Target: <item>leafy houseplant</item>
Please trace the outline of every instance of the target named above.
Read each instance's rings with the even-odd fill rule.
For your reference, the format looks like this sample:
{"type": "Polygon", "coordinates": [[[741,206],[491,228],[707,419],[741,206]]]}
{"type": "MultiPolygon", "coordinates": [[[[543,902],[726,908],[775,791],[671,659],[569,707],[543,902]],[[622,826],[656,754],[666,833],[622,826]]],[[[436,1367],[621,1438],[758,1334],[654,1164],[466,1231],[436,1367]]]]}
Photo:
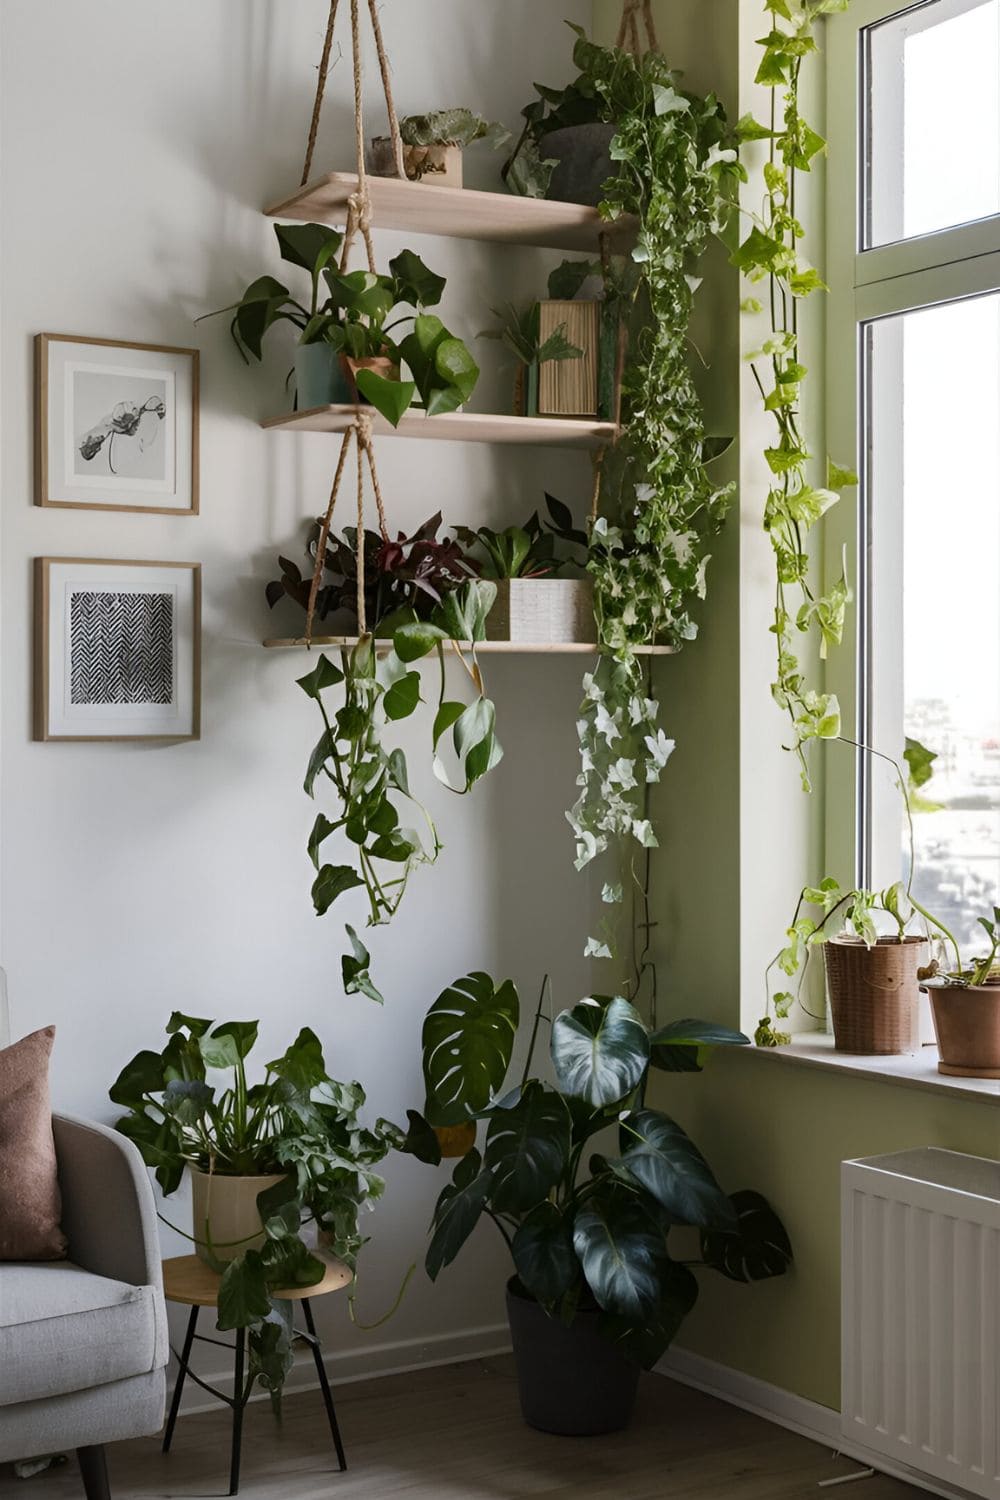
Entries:
{"type": "Polygon", "coordinates": [[[332,1254],[354,1269],[364,1241],[357,1222],[362,1205],[381,1196],[384,1184],[374,1169],[401,1137],[384,1119],[368,1130],[358,1120],[366,1099],[359,1083],[342,1084],[329,1077],[318,1037],[305,1027],[283,1055],[267,1064],[262,1081],[249,1083],[246,1062],[258,1038],[257,1022],[213,1022],[174,1012],[167,1025],[168,1042],[161,1052],[142,1051],[126,1065],[109,1092],[112,1101],[126,1110],[116,1127],[137,1145],[165,1195],[175,1192],[187,1168],[196,1182],[194,1239],[199,1255],[222,1274],[218,1297],[218,1328],[248,1328],[252,1382],[261,1381],[277,1404],[291,1361],[291,1305],[275,1294],[283,1288],[306,1288],[322,1281],[326,1267],[303,1239],[302,1229],[311,1222],[322,1232],[332,1254]],[[251,1198],[250,1227],[237,1243],[227,1243],[213,1229],[212,1217],[200,1218],[196,1207],[246,1178],[268,1184],[251,1198]],[[208,1080],[219,1072],[230,1075],[225,1088],[208,1080]]]}
{"type": "MultiPolygon", "coordinates": [[[[440,669],[440,690],[432,731],[433,772],[453,792],[464,794],[500,762],[503,753],[495,732],[495,707],[487,695],[475,648],[485,637],[485,621],[495,597],[495,585],[475,579],[446,595],[429,620],[418,619],[414,611],[396,615],[391,648],[380,660],[370,633],[341,650],[339,667],[323,653],[314,669],[298,683],[317,706],[324,727],[306,769],[305,790],[311,798],[322,785],[333,791],[335,815],[317,814],[307,849],[316,872],[311,893],[316,913],[323,916],[346,891],[364,888],[369,902],[369,926],[390,921],[403,898],[414,867],[435,861],[442,847],[432,820],[411,792],[407,761],[401,748],[387,749],[383,741],[387,726],[411,717],[421,701],[421,679],[413,664],[436,652],[440,669]],[[450,645],[473,687],[472,703],[447,698],[444,651],[450,645]],[[342,835],[352,853],[352,863],[334,864],[323,859],[323,847],[334,835],[342,835]],[[400,823],[399,802],[412,805],[423,821],[429,841],[400,823]],[[337,688],[341,707],[329,709],[324,695],[337,688]]],[[[349,926],[352,953],[342,959],[346,993],[363,990],[372,999],[382,1001],[368,974],[368,954],[349,926]]]]}
{"type": "Polygon", "coordinates": [[[949,932],[945,934],[955,959],[955,966],[950,971],[936,958],[921,976],[930,998],[940,1057],[938,1070],[944,1075],[1000,1078],[1000,966],[996,961],[1000,948],[1000,908],[994,906],[991,918],[978,918],[989,946],[987,951],[971,963],[964,964],[956,942],[949,932]]]}
{"type": "MultiPolygon", "coordinates": [[[[487,121],[477,113],[463,107],[405,117],[399,124],[407,178],[417,182],[430,182],[459,189],[463,186],[462,155],[464,148],[479,142],[498,150],[510,141],[510,132],[501,124],[487,121]]],[[[380,137],[372,141],[372,166],[377,175],[395,177],[397,173],[391,139],[380,137]]]]}
{"type": "MultiPolygon", "coordinates": [[[[439,511],[408,537],[402,534],[388,542],[373,532],[366,532],[364,540],[364,581],[366,617],[375,632],[401,610],[412,610],[419,618],[427,618],[445,597],[479,572],[456,539],[438,539],[442,516],[439,511]]],[[[356,529],[348,526],[341,536],[328,536],[323,582],[316,598],[316,617],[323,622],[331,615],[345,614],[356,627],[358,566],[356,529]]],[[[312,582],[312,568],[305,579],[296,563],[280,556],[281,578],[268,583],[266,597],[272,608],[286,596],[307,612],[312,582]]],[[[322,528],[319,521],[311,527],[308,554],[313,563],[322,528]]]]}
{"type": "Polygon", "coordinates": [[[300,349],[320,349],[330,372],[327,393],[332,399],[364,399],[395,426],[416,401],[429,416],[457,410],[470,398],[480,370],[468,350],[428,308],[439,305],[446,283],[408,249],[390,261],[390,275],[376,275],[366,271],[342,273],[336,264],[344,237],[337,231],[319,224],[287,225],[274,225],[283,260],[310,272],[311,296],[307,307],[271,275],[259,278],[248,287],[239,302],[223,311],[232,312],[231,333],[242,355],[261,360],[263,336],[276,324],[285,320],[300,330],[300,349]],[[404,338],[392,336],[403,323],[413,325],[404,338]],[[412,379],[400,379],[401,364],[407,364],[412,379]]]}
{"type": "Polygon", "coordinates": [[[508,189],[516,195],[596,204],[600,200],[602,184],[612,171],[609,150],[614,128],[608,124],[603,101],[587,71],[582,71],[577,80],[561,90],[536,84],[537,99],[523,109],[524,128],[512,154],[501,171],[508,189]]]}
{"type": "Polygon", "coordinates": [[[723,1193],[703,1156],[675,1120],[645,1102],[651,1068],[668,1072],[699,1070],[706,1047],[746,1045],[742,1034],[698,1021],[682,1021],[651,1031],[631,1003],[620,997],[591,998],[557,1016],[550,1031],[555,1087],[531,1075],[533,1055],[545,1001],[545,985],[536,1011],[528,1057],[512,1088],[508,1077],[520,1016],[517,992],[510,982],[498,986],[484,973],[458,980],[430,1008],[423,1028],[424,1113],[412,1112],[404,1149],[431,1164],[441,1159],[435,1130],[472,1121],[486,1124],[485,1143],[463,1157],[437,1201],[425,1267],[432,1280],[455,1258],[482,1216],[492,1219],[511,1252],[516,1275],[508,1296],[525,1413],[531,1423],[559,1431],[606,1430],[607,1412],[594,1411],[581,1427],[588,1380],[587,1348],[595,1330],[622,1355],[620,1379],[633,1382],[639,1366],[651,1367],[667,1348],[699,1294],[692,1266],[703,1265],[741,1282],[783,1274],[792,1254],[782,1225],[757,1192],[723,1193]],[[538,1391],[530,1374],[537,1339],[549,1336],[568,1350],[559,1375],[566,1389],[538,1391]],[[701,1239],[699,1256],[675,1253],[673,1239],[681,1226],[695,1227],[701,1239]],[[527,1298],[546,1314],[525,1333],[520,1304],[527,1298]],[[579,1336],[566,1347],[566,1330],[579,1336]]]}

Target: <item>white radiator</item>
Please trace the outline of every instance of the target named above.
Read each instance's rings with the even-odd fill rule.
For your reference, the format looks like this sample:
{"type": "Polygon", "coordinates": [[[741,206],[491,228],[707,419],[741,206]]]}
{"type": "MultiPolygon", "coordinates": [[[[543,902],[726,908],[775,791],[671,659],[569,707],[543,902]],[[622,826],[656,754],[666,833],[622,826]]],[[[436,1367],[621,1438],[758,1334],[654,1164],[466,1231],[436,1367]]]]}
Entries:
{"type": "Polygon", "coordinates": [[[928,1147],[842,1164],[842,1432],[846,1448],[857,1457],[885,1458],[975,1496],[1000,1497],[1000,1163],[928,1147]]]}

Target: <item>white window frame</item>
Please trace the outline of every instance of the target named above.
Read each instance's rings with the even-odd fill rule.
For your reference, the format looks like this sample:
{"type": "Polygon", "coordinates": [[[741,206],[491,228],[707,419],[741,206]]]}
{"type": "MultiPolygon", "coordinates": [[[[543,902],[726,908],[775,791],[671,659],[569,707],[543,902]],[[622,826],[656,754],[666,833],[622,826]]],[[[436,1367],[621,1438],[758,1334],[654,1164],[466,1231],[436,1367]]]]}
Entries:
{"type": "MultiPolygon", "coordinates": [[[[827,237],[826,422],[829,453],[840,463],[856,462],[861,481],[856,506],[847,499],[829,513],[824,526],[822,567],[827,586],[835,580],[845,554],[856,600],[848,615],[843,646],[827,663],[826,688],[839,694],[845,735],[890,751],[900,748],[903,704],[898,705],[899,731],[894,746],[871,740],[872,681],[892,682],[891,642],[870,640],[871,580],[871,456],[866,450],[866,326],[875,320],[1000,289],[1000,215],[866,250],[863,246],[867,211],[862,163],[865,145],[866,72],[865,33],[869,27],[896,16],[913,15],[914,29],[928,25],[944,11],[958,15],[979,0],[853,0],[848,11],[830,18],[827,25],[827,135],[829,140],[827,237]],[[883,651],[883,660],[872,661],[872,650],[883,651]]],[[[868,758],[833,745],[826,755],[826,867],[843,882],[871,884],[873,873],[868,758]]],[[[895,590],[902,610],[901,567],[894,577],[880,558],[879,596],[895,590]]]]}

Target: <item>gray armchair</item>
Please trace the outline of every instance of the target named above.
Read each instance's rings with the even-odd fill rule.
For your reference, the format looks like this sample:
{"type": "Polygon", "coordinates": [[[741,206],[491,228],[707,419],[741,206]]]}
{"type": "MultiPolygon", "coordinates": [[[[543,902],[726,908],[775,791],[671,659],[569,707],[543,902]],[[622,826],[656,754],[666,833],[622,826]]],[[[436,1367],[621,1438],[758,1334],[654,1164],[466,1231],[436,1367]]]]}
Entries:
{"type": "Polygon", "coordinates": [[[140,1154],[130,1142],[105,1126],[57,1115],[53,1122],[63,1205],[62,1225],[69,1242],[69,1260],[50,1263],[0,1263],[0,1463],[76,1448],[87,1500],[110,1500],[103,1444],[158,1432],[163,1419],[168,1349],[155,1209],[151,1187],[140,1154]]]}

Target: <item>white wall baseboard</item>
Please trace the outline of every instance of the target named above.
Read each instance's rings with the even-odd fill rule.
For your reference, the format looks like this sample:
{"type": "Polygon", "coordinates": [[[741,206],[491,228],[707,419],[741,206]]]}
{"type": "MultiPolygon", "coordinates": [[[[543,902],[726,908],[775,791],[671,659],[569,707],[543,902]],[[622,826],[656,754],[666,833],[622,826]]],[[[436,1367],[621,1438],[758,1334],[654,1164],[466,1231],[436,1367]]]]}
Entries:
{"type": "Polygon", "coordinates": [[[702,1391],[831,1448],[863,1465],[949,1500],[969,1500],[970,1491],[928,1477],[918,1471],[844,1439],[841,1433],[840,1413],[764,1381],[703,1357],[679,1349],[669,1351],[656,1367],[657,1373],[702,1391]]]}
{"type": "MultiPolygon", "coordinates": [[[[509,1327],[504,1323],[423,1338],[367,1344],[361,1348],[346,1351],[326,1350],[324,1362],[331,1385],[342,1384],[408,1372],[413,1370],[496,1356],[510,1351],[509,1327]]],[[[299,1348],[285,1387],[288,1394],[319,1389],[314,1361],[309,1349],[299,1348]]],[[[186,1384],[180,1411],[183,1416],[217,1409],[218,1403],[210,1398],[191,1380],[186,1384]]],[[[202,1378],[225,1394],[231,1396],[233,1387],[233,1364],[230,1360],[224,1369],[208,1375],[198,1370],[202,1378]]],[[[176,1360],[171,1359],[167,1387],[171,1390],[177,1371],[176,1360]]],[[[254,1401],[269,1399],[267,1392],[258,1389],[250,1399],[254,1401]]]]}

